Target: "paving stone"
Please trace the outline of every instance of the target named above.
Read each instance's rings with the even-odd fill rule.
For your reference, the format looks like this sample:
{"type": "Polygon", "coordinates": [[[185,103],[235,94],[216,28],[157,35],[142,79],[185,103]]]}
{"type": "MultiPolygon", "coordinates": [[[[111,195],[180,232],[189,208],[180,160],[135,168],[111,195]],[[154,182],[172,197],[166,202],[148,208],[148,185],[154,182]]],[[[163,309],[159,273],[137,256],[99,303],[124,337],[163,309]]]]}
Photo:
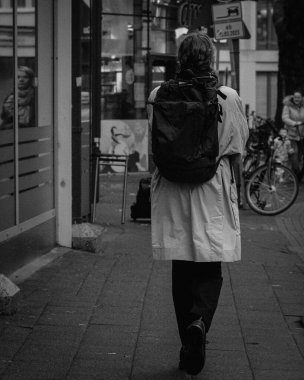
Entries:
{"type": "Polygon", "coordinates": [[[71,380],[86,380],[90,379],[95,380],[93,379],[100,380],[129,380],[130,369],[128,368],[120,369],[122,368],[107,368],[103,367],[99,368],[98,366],[91,366],[89,367],[86,366],[82,367],[73,367],[73,371],[64,379],[71,380]]]}
{"type": "Polygon", "coordinates": [[[292,290],[288,289],[288,290],[278,287],[279,288],[274,288],[274,290],[278,298],[279,302],[288,303],[296,303],[303,304],[304,306],[304,299],[303,295],[304,293],[302,289],[292,290]]]}
{"type": "Polygon", "coordinates": [[[206,354],[206,363],[202,375],[202,379],[208,379],[213,380],[213,374],[220,374],[224,376],[223,379],[253,380],[253,377],[250,368],[248,360],[244,351],[238,351],[208,350],[206,354]]]}
{"type": "Polygon", "coordinates": [[[108,305],[117,306],[121,305],[129,307],[139,306],[143,303],[145,294],[146,287],[146,283],[130,282],[126,281],[122,282],[116,283],[118,282],[107,282],[104,289],[102,295],[98,299],[98,303],[106,304],[108,305]]]}
{"type": "Polygon", "coordinates": [[[304,328],[301,319],[303,318],[300,316],[285,316],[285,319],[287,323],[290,330],[291,331],[297,333],[304,333],[304,328]]]}
{"type": "Polygon", "coordinates": [[[144,344],[152,344],[150,345],[157,344],[172,345],[178,348],[181,346],[180,338],[179,337],[177,327],[176,327],[172,329],[168,328],[169,329],[162,329],[158,330],[154,328],[147,329],[143,328],[141,328],[139,337],[139,341],[143,343],[144,344]]]}
{"type": "Polygon", "coordinates": [[[159,368],[156,367],[151,370],[148,370],[144,368],[140,369],[136,369],[136,370],[132,375],[132,380],[167,380],[183,380],[200,379],[200,377],[196,376],[189,376],[184,372],[179,370],[175,364],[174,368],[173,366],[167,369],[159,368]]]}
{"type": "Polygon", "coordinates": [[[0,356],[1,360],[11,360],[20,349],[30,334],[32,329],[10,325],[1,333],[0,338],[0,356]]]}
{"type": "Polygon", "coordinates": [[[14,358],[15,361],[22,361],[29,362],[33,360],[44,362],[48,360],[53,361],[66,362],[70,363],[72,360],[78,349],[84,329],[82,327],[60,326],[41,326],[37,325],[33,330],[14,358]]]}
{"type": "Polygon", "coordinates": [[[212,329],[207,336],[207,343],[206,347],[208,351],[211,350],[235,351],[243,351],[245,350],[243,338],[240,330],[231,330],[227,328],[225,329],[218,330],[216,324],[212,329]]]}
{"type": "Polygon", "coordinates": [[[178,366],[180,346],[166,344],[162,342],[156,341],[153,344],[140,341],[137,345],[136,350],[133,370],[132,377],[145,379],[147,375],[154,374],[156,379],[161,373],[165,373],[177,370],[178,366]]]}
{"type": "Polygon", "coordinates": [[[277,330],[281,333],[275,333],[276,330],[265,329],[256,329],[251,328],[244,331],[245,342],[252,367],[256,369],[274,370],[278,369],[287,370],[304,370],[304,362],[302,357],[299,352],[298,348],[290,332],[282,330],[277,330]]]}
{"type": "MultiPolygon", "coordinates": [[[[292,334],[294,339],[303,357],[304,357],[304,331],[297,331],[299,332],[295,333],[292,334]]],[[[304,377],[303,378],[304,380],[304,377]]]]}
{"type": "Polygon", "coordinates": [[[15,356],[13,361],[20,361],[29,362],[33,361],[44,362],[48,361],[56,362],[61,361],[67,363],[71,363],[77,351],[78,347],[79,346],[71,345],[63,339],[61,341],[57,340],[53,344],[53,342],[37,342],[30,341],[25,343],[15,356]]]}
{"type": "Polygon", "coordinates": [[[83,337],[82,341],[82,345],[86,345],[86,344],[94,346],[101,346],[107,344],[107,345],[111,344],[116,347],[123,343],[126,346],[133,346],[135,343],[137,338],[138,330],[136,327],[130,326],[104,325],[90,325],[87,329],[83,337]]]}
{"type": "Polygon", "coordinates": [[[95,343],[88,342],[81,344],[75,358],[76,362],[77,360],[86,361],[84,360],[93,361],[100,361],[104,363],[104,366],[109,366],[112,362],[111,366],[115,367],[114,362],[116,361],[121,362],[122,358],[124,362],[132,361],[134,352],[135,345],[130,344],[130,342],[121,342],[120,346],[116,343],[111,341],[105,341],[101,339],[99,342],[95,343]]]}
{"type": "Polygon", "coordinates": [[[215,313],[212,324],[214,326],[222,328],[227,329],[227,327],[232,330],[236,328],[239,329],[239,321],[237,313],[234,305],[225,306],[219,305],[215,313]]]}
{"type": "Polygon", "coordinates": [[[27,361],[16,361],[12,362],[5,372],[1,376],[1,380],[31,380],[35,379],[40,380],[45,380],[64,379],[70,365],[70,363],[65,360],[65,356],[60,359],[56,361],[51,358],[47,359],[43,361],[37,361],[34,359],[27,361]]]}
{"type": "Polygon", "coordinates": [[[139,327],[142,307],[140,306],[127,307],[119,306],[114,306],[101,304],[95,307],[90,323],[99,325],[103,324],[104,325],[116,325],[121,326],[128,325],[132,326],[139,327]]]}
{"type": "Polygon", "coordinates": [[[37,322],[38,325],[49,325],[72,326],[84,326],[87,324],[92,313],[92,308],[88,307],[85,308],[81,307],[75,307],[70,305],[64,306],[52,306],[48,305],[44,310],[37,322]]]}
{"type": "Polygon", "coordinates": [[[238,310],[250,311],[273,312],[279,312],[280,308],[279,304],[276,299],[272,296],[268,297],[263,295],[257,294],[259,295],[253,295],[250,297],[246,297],[235,294],[235,301],[237,305],[238,310]]]}
{"type": "Polygon", "coordinates": [[[251,365],[254,369],[277,370],[291,370],[302,371],[304,374],[304,368],[303,357],[299,353],[298,349],[295,347],[292,349],[288,349],[282,345],[278,345],[278,341],[272,344],[270,342],[267,346],[257,345],[247,345],[247,350],[251,365]]]}
{"type": "Polygon", "coordinates": [[[239,313],[240,322],[243,328],[245,329],[249,327],[254,326],[258,329],[266,329],[283,330],[287,327],[281,313],[277,312],[261,311],[244,311],[240,310],[239,313]]]}
{"type": "Polygon", "coordinates": [[[304,380],[304,376],[302,372],[301,371],[285,370],[258,370],[260,371],[255,371],[255,380],[304,380]]]}

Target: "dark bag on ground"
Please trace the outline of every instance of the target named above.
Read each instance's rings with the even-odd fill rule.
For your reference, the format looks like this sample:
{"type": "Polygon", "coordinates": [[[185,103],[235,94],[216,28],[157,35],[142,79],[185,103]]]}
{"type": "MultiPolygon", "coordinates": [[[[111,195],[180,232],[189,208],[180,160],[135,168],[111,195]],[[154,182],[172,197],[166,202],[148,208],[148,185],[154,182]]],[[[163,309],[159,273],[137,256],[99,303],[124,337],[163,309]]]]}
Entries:
{"type": "Polygon", "coordinates": [[[218,92],[218,86],[217,77],[211,72],[207,76],[193,77],[189,80],[170,80],[163,83],[157,92],[153,105],[152,144],[153,159],[162,176],[171,181],[191,183],[204,183],[213,177],[218,167],[217,157],[219,153],[218,133],[219,107],[217,96],[218,92]]]}
{"type": "Polygon", "coordinates": [[[151,217],[151,194],[150,190],[151,186],[151,177],[146,177],[148,178],[142,178],[139,183],[139,188],[136,197],[136,202],[131,205],[131,217],[133,220],[140,219],[150,219],[151,217]]]}

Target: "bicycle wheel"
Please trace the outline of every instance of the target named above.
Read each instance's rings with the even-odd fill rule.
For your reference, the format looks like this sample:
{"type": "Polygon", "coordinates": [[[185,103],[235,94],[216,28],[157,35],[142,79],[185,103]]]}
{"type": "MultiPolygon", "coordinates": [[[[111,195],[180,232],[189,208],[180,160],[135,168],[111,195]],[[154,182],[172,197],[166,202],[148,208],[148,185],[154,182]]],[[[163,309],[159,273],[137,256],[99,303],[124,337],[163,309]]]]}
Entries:
{"type": "Polygon", "coordinates": [[[243,163],[243,173],[245,181],[247,181],[250,177],[253,172],[256,168],[258,164],[257,159],[257,157],[252,155],[247,155],[244,160],[243,163]]]}
{"type": "Polygon", "coordinates": [[[263,215],[276,215],[288,209],[294,202],[297,196],[299,188],[297,178],[292,170],[278,163],[273,163],[270,169],[270,173],[268,173],[268,165],[266,164],[256,169],[252,174],[247,183],[246,190],[246,200],[251,209],[256,212],[263,215]]]}

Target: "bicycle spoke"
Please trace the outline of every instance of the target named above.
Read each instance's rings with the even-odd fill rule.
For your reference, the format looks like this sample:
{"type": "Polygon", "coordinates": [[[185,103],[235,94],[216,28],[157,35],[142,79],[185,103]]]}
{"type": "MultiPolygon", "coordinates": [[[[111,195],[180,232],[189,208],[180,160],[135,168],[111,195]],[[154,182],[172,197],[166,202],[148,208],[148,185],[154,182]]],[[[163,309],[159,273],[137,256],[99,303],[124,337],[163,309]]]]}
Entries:
{"type": "Polygon", "coordinates": [[[255,211],[261,214],[270,215],[275,215],[287,209],[295,201],[298,191],[298,185],[294,173],[289,169],[275,162],[271,167],[265,165],[255,170],[248,180],[246,191],[246,195],[249,206],[255,211]],[[270,167],[270,175],[268,175],[268,170],[270,167]]]}

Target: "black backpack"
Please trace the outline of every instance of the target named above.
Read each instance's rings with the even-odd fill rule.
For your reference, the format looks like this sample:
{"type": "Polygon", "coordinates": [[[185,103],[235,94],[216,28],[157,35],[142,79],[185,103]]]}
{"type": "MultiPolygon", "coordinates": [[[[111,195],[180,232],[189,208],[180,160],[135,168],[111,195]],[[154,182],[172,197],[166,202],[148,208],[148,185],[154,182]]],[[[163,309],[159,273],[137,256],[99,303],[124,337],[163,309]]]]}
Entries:
{"type": "Polygon", "coordinates": [[[171,181],[191,183],[204,183],[213,177],[220,162],[215,160],[219,153],[218,132],[217,124],[220,119],[219,106],[217,97],[218,91],[217,79],[215,75],[210,74],[202,77],[194,77],[190,80],[186,81],[170,80],[162,84],[158,90],[153,103],[152,146],[153,159],[162,176],[171,181]]]}

